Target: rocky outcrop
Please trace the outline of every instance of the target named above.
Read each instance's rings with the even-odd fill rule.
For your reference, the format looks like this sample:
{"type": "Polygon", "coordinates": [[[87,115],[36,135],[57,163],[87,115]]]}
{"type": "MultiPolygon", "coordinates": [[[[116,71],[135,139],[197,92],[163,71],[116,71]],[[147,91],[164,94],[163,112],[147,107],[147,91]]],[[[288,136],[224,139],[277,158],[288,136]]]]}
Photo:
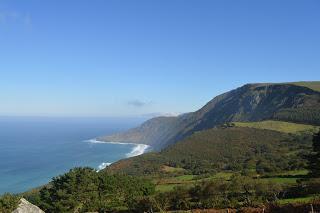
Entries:
{"type": "Polygon", "coordinates": [[[32,204],[25,199],[21,197],[20,202],[17,209],[12,212],[13,213],[44,213],[44,211],[43,211],[38,207],[32,204]]]}

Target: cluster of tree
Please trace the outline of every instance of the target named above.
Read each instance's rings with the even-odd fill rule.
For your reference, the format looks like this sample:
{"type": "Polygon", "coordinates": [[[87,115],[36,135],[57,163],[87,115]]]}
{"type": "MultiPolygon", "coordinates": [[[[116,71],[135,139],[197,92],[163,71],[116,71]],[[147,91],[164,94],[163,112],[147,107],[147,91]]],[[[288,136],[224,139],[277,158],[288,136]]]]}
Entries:
{"type": "Polygon", "coordinates": [[[307,162],[303,157],[302,153],[309,149],[311,142],[309,137],[309,143],[301,143],[293,136],[289,136],[283,133],[273,131],[250,128],[243,128],[235,127],[237,128],[213,129],[197,133],[188,138],[183,141],[176,144],[162,152],[169,158],[172,163],[176,163],[176,165],[190,170],[194,173],[207,173],[209,169],[214,169],[218,171],[225,170],[237,171],[250,170],[254,170],[260,174],[305,168],[307,162]]]}
{"type": "Polygon", "coordinates": [[[159,193],[153,196],[143,198],[137,201],[136,205],[136,209],[152,212],[153,211],[181,210],[198,209],[205,209],[214,208],[218,209],[223,208],[238,208],[246,206],[260,206],[266,203],[270,203],[278,200],[283,189],[281,185],[264,181],[256,180],[248,177],[240,176],[235,176],[229,181],[220,180],[218,181],[208,181],[199,183],[190,188],[177,187],[172,192],[159,193]]]}
{"type": "Polygon", "coordinates": [[[16,209],[19,203],[20,197],[12,194],[7,193],[1,196],[0,197],[0,212],[3,213],[10,213],[16,209]]]}
{"type": "Polygon", "coordinates": [[[315,134],[313,138],[312,148],[312,152],[311,154],[307,156],[309,173],[310,177],[316,178],[320,178],[320,130],[319,133],[315,134]]]}
{"type": "Polygon", "coordinates": [[[319,105],[315,105],[311,107],[296,108],[290,109],[285,109],[281,110],[274,115],[273,119],[285,121],[289,121],[299,123],[311,124],[316,125],[320,125],[320,110],[319,105]]]}
{"type": "Polygon", "coordinates": [[[307,196],[319,194],[320,188],[320,131],[316,134],[314,134],[312,141],[312,149],[311,153],[308,153],[305,157],[307,161],[307,168],[309,171],[307,178],[300,179],[298,180],[298,184],[288,188],[286,192],[286,196],[290,198],[307,196]]]}
{"type": "Polygon", "coordinates": [[[123,175],[109,175],[105,173],[99,173],[90,168],[76,168],[71,170],[67,173],[58,177],[54,178],[52,182],[47,186],[41,189],[40,192],[32,197],[27,198],[46,212],[113,212],[118,211],[121,209],[130,209],[134,206],[136,198],[147,196],[153,194],[155,191],[155,186],[149,181],[135,177],[123,175]]]}

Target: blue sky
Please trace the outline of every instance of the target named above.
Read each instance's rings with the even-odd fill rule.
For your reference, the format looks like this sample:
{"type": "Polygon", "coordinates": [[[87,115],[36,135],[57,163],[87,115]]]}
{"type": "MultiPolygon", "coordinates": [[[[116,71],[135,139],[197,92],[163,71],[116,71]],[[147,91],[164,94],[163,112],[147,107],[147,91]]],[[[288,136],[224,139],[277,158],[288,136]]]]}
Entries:
{"type": "Polygon", "coordinates": [[[0,0],[0,115],[65,116],[136,116],[140,114],[194,111],[218,94],[250,82],[282,82],[306,80],[320,80],[320,2],[315,0],[184,0],[34,0],[0,0]]]}

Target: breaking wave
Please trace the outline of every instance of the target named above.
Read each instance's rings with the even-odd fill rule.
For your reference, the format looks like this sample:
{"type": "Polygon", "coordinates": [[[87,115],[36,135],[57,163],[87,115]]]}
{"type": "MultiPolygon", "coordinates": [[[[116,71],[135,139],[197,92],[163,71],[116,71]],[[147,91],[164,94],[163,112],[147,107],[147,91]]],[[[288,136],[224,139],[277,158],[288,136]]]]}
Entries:
{"type": "Polygon", "coordinates": [[[112,164],[111,163],[105,162],[102,163],[98,166],[97,171],[99,171],[104,169],[108,166],[112,164]]]}
{"type": "Polygon", "coordinates": [[[141,144],[137,144],[131,151],[131,152],[125,155],[128,157],[132,157],[140,155],[144,153],[149,147],[149,145],[141,144]]]}
{"type": "MultiPolygon", "coordinates": [[[[132,143],[118,142],[110,142],[100,141],[95,139],[92,139],[84,141],[88,143],[99,144],[111,144],[128,145],[134,145],[134,146],[130,152],[126,154],[126,157],[132,157],[140,155],[146,152],[150,146],[145,144],[136,144],[132,143]]],[[[102,162],[98,167],[97,171],[99,171],[105,168],[111,164],[112,163],[106,162],[102,162]]]]}
{"type": "Polygon", "coordinates": [[[105,143],[110,144],[118,144],[129,145],[127,144],[132,145],[132,144],[135,145],[132,143],[118,142],[109,142],[101,141],[94,139],[89,139],[91,140],[87,140],[84,142],[99,144],[107,144],[105,143]]]}

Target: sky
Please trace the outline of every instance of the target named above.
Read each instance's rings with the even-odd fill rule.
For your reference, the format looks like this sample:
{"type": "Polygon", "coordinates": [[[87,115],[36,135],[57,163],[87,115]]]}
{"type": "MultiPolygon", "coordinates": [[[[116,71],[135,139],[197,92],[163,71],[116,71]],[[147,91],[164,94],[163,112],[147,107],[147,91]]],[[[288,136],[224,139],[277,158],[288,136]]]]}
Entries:
{"type": "Polygon", "coordinates": [[[320,0],[314,0],[83,0],[0,0],[0,116],[135,116],[168,113],[180,113],[194,111],[198,109],[215,96],[247,83],[264,82],[280,82],[320,80],[320,0]]]}

